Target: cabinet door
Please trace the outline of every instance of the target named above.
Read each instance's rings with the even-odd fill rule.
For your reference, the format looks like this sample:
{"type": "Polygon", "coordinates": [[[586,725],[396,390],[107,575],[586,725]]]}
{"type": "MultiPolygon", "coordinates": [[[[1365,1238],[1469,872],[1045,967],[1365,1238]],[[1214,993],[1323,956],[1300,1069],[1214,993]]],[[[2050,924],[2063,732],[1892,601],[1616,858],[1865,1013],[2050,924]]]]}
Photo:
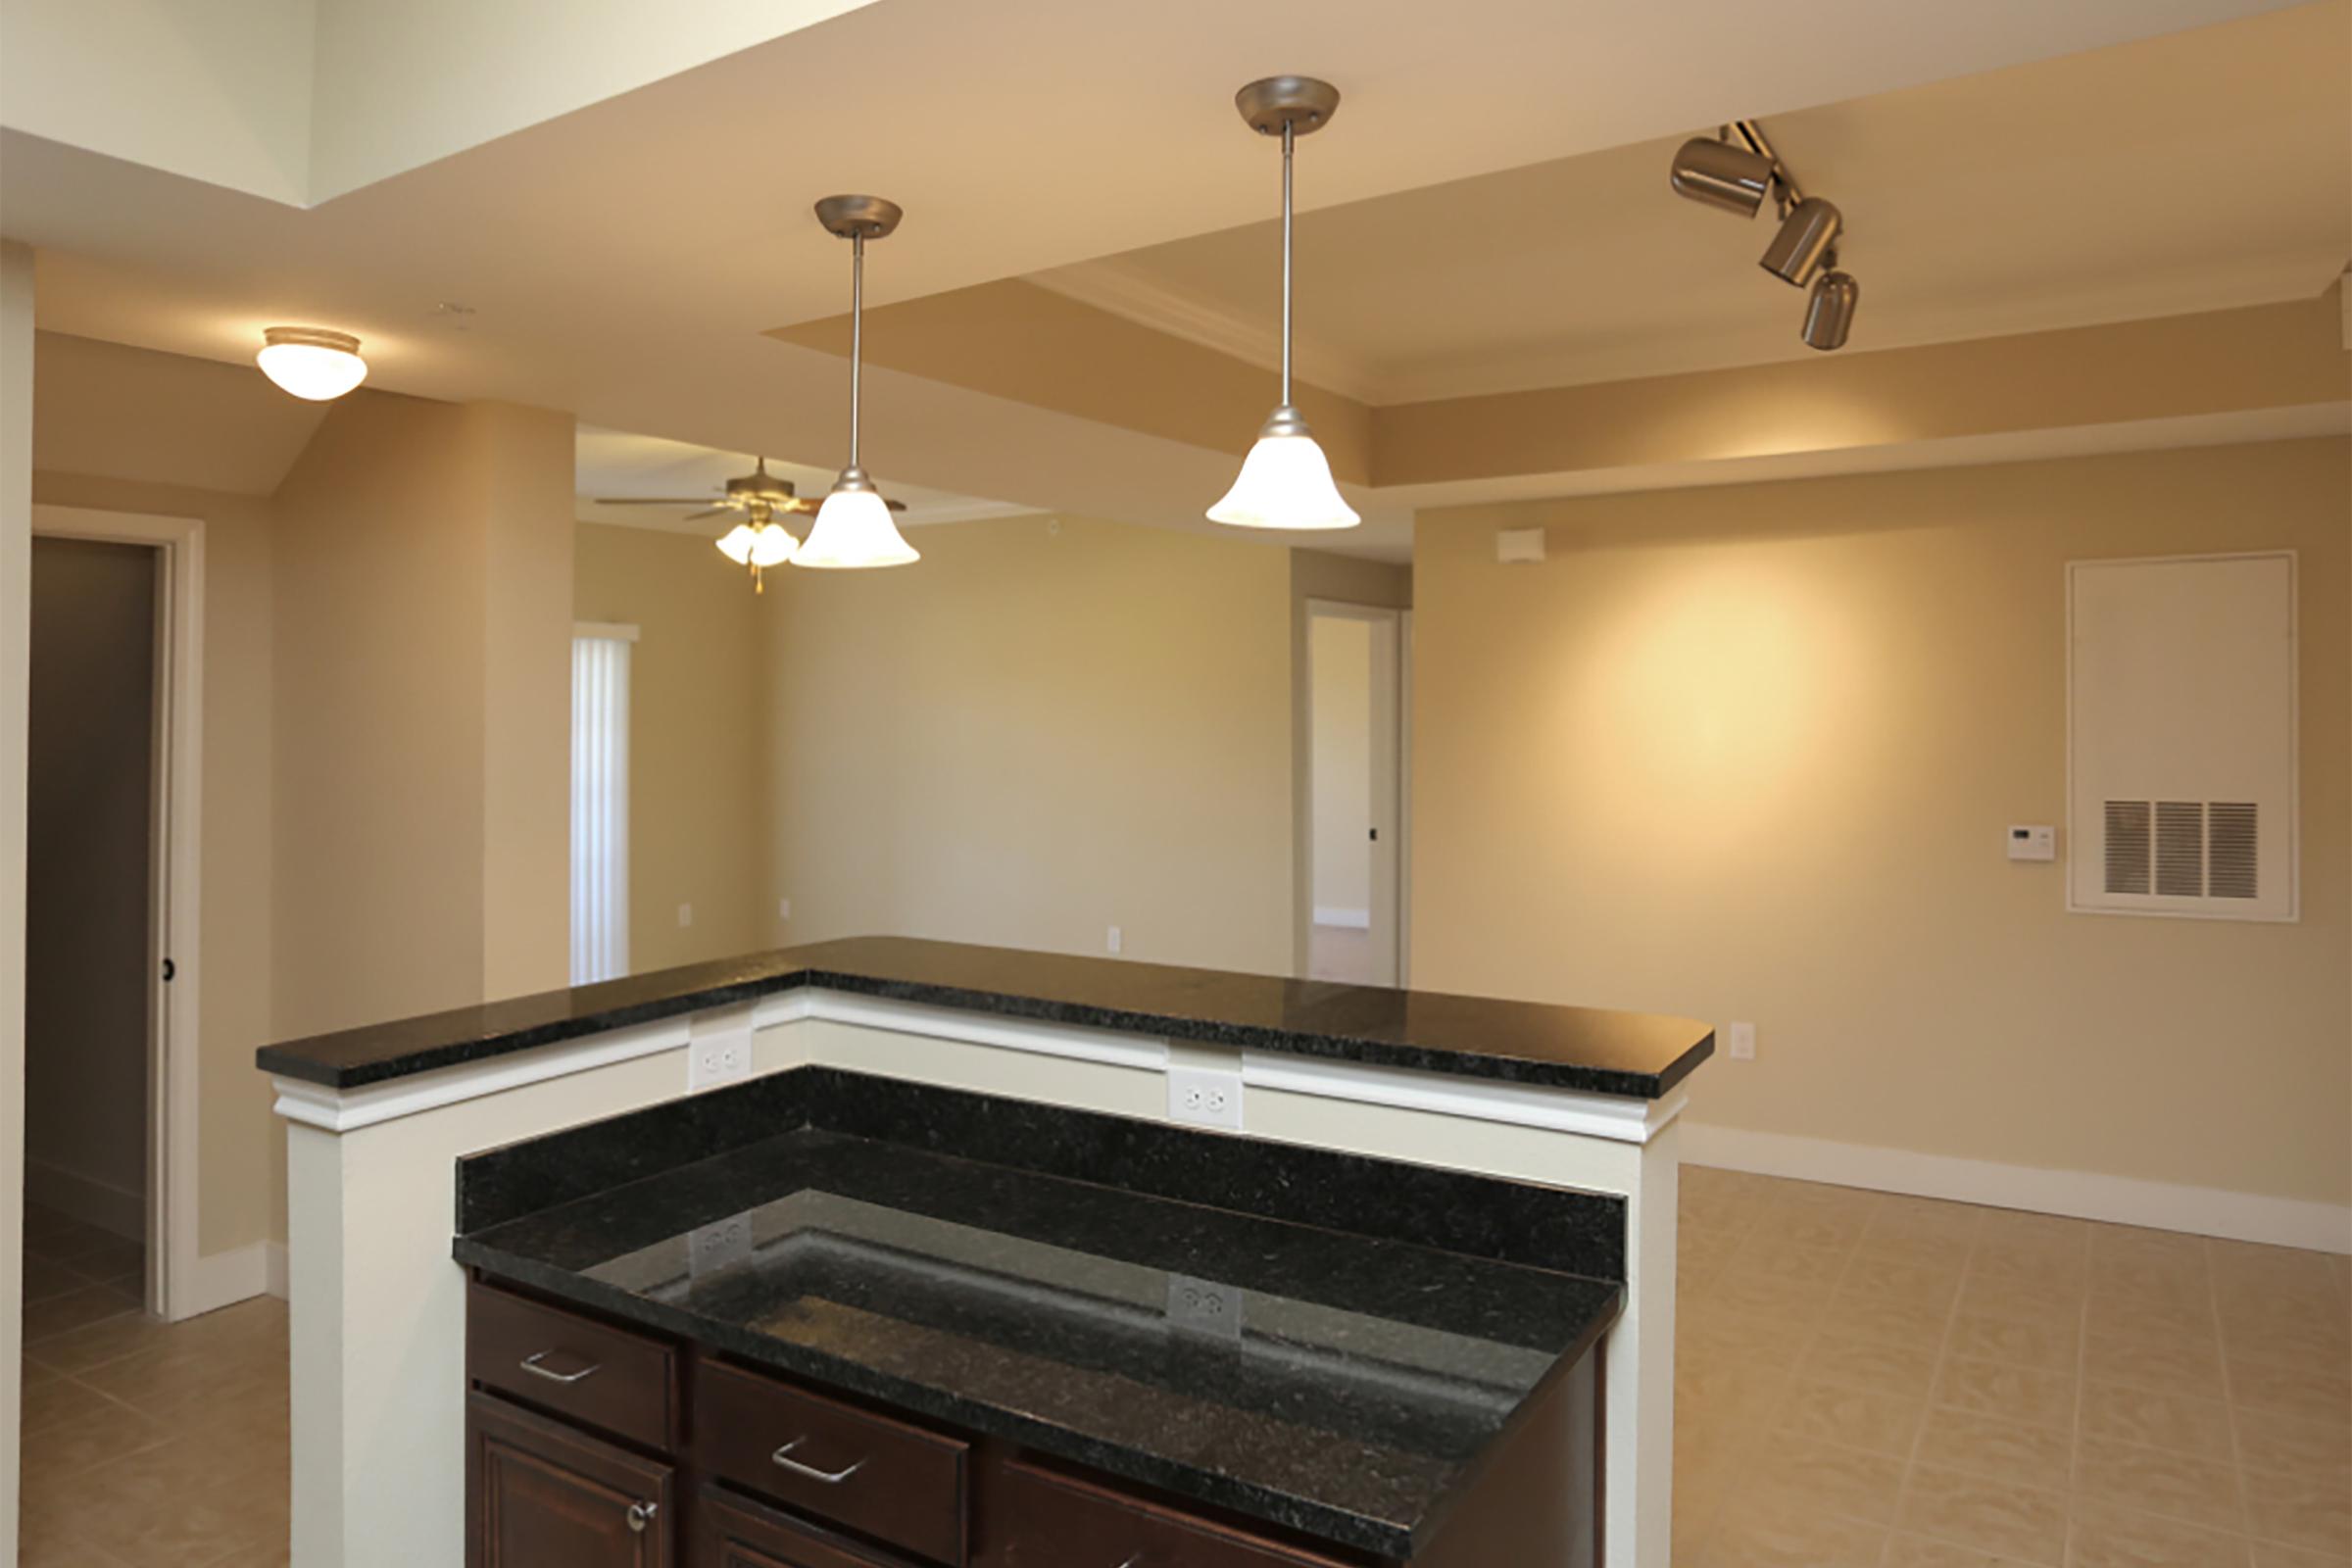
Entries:
{"type": "Polygon", "coordinates": [[[736,1495],[714,1490],[705,1492],[696,1529],[697,1568],[909,1568],[903,1560],[736,1495]]]}
{"type": "Polygon", "coordinates": [[[674,1568],[671,1467],[614,1447],[563,1425],[475,1393],[468,1400],[468,1568],[674,1568]]]}

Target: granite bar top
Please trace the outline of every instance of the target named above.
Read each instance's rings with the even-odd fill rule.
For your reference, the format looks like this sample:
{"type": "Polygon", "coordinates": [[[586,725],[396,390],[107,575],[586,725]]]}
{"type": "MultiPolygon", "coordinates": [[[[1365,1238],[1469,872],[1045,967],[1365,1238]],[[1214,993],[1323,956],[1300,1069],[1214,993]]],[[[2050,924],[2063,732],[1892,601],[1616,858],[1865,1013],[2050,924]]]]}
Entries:
{"type": "MultiPolygon", "coordinates": [[[[1106,1117],[1032,1106],[1004,1126],[991,1113],[1012,1102],[812,1068],[813,1078],[712,1096],[691,1130],[666,1106],[461,1162],[461,1213],[512,1210],[518,1169],[602,1165],[709,1135],[725,1151],[458,1236],[455,1258],[490,1275],[766,1366],[1352,1548],[1402,1558],[1428,1544],[1462,1485],[1525,1404],[1587,1352],[1623,1307],[1620,1281],[1402,1240],[1484,1203],[1476,1195],[1414,1188],[1388,1203],[1390,1162],[1294,1168],[1324,1153],[1239,1137],[1127,1122],[1158,1144],[1145,1187],[1199,1181],[1202,1163],[1230,1163],[1220,1180],[1235,1197],[1343,1181],[1385,1234],[1366,1234],[1054,1174],[810,1122],[878,1098],[882,1119],[936,1121],[963,1148],[1061,1148],[1060,1163],[1132,1154],[1106,1117]],[[788,1129],[737,1144],[755,1126],[782,1114],[788,1129]]],[[[1616,1199],[1441,1172],[1449,1182],[1485,1185],[1502,1208],[1555,1204],[1563,1223],[1485,1248],[1563,1258],[1612,1225],[1595,1269],[1621,1268],[1623,1207],[1616,1199]]]]}
{"type": "Polygon", "coordinates": [[[810,987],[1011,1017],[1639,1099],[1660,1099],[1714,1051],[1707,1024],[1666,1016],[1200,969],[906,938],[856,938],[667,970],[267,1046],[256,1054],[259,1067],[275,1075],[346,1091],[795,988],[810,987]]]}

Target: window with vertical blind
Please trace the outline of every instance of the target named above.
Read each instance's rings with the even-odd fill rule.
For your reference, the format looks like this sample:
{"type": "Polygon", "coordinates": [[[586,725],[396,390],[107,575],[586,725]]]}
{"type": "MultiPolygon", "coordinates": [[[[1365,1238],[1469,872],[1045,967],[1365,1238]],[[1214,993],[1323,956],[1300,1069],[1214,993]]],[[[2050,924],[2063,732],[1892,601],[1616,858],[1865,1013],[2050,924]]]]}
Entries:
{"type": "Polygon", "coordinates": [[[628,752],[630,654],[638,629],[625,625],[584,624],[575,627],[572,668],[570,895],[570,980],[577,986],[628,973],[628,752]]]}

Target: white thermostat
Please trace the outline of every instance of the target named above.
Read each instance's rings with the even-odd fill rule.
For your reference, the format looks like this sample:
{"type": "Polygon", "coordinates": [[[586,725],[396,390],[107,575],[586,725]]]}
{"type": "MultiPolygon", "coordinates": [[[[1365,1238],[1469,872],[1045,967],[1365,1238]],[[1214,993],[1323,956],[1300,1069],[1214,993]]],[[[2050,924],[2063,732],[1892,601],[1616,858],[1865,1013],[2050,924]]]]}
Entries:
{"type": "Polygon", "coordinates": [[[2051,861],[2055,859],[2055,827],[2050,825],[2011,825],[2007,831],[2007,854],[2009,859],[2019,861],[2051,861]]]}

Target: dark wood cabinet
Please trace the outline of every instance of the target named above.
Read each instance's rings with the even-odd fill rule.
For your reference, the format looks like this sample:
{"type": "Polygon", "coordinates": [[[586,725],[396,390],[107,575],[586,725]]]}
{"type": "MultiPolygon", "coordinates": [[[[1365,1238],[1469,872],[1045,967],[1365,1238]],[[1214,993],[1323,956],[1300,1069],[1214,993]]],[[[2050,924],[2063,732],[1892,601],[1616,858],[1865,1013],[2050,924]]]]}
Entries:
{"type": "Polygon", "coordinates": [[[673,1568],[673,1468],[587,1436],[564,1424],[507,1404],[490,1395],[474,1393],[468,1400],[468,1568],[673,1568]]]}
{"type": "Polygon", "coordinates": [[[694,1568],[907,1568],[901,1560],[733,1494],[711,1489],[703,1497],[695,1531],[700,1544],[694,1568]]]}
{"type": "Polygon", "coordinates": [[[468,1333],[467,1568],[1588,1568],[1598,1559],[1598,1357],[1590,1354],[1522,1411],[1511,1438],[1468,1485],[1437,1536],[1408,1565],[1374,1558],[1047,1461],[1002,1440],[957,1435],[721,1358],[718,1353],[478,1282],[471,1289],[468,1333]]]}

